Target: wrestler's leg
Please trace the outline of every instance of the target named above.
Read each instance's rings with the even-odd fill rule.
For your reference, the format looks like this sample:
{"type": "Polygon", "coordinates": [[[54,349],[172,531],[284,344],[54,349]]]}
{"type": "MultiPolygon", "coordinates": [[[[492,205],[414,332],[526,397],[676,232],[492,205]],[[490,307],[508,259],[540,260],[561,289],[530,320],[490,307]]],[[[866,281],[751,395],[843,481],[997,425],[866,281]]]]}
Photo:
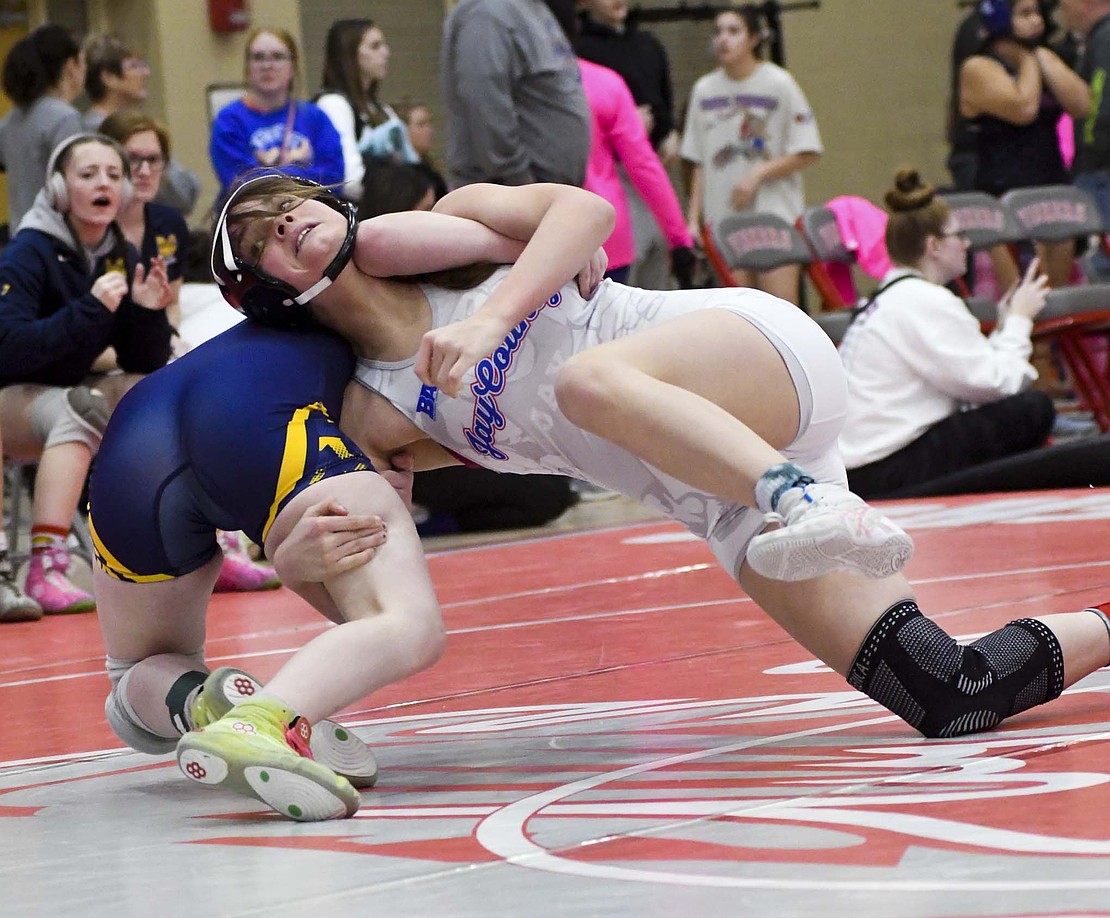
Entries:
{"type": "Polygon", "coordinates": [[[860,689],[907,720],[927,736],[948,736],[989,728],[1010,714],[1052,699],[1064,688],[1110,662],[1110,638],[1104,620],[1090,611],[1037,616],[1044,629],[1021,619],[963,647],[918,612],[909,583],[899,575],[877,580],[841,570],[803,582],[786,583],[761,577],[744,564],[739,581],[746,593],[800,644],[860,689]]]}
{"type": "MultiPolygon", "coordinates": [[[[208,671],[203,662],[206,611],[221,562],[218,554],[200,568],[180,577],[147,583],[123,582],[107,575],[99,565],[94,566],[93,583],[99,621],[107,653],[108,667],[113,686],[108,702],[110,722],[118,733],[122,732],[112,718],[113,705],[124,720],[132,716],[137,722],[134,727],[170,741],[162,749],[144,748],[149,752],[169,751],[185,726],[181,720],[190,692],[175,700],[170,697],[174,686],[184,678],[193,689],[199,687],[208,671]]],[[[120,737],[139,749],[131,736],[120,737]]]]}
{"type": "Polygon", "coordinates": [[[324,613],[343,623],[317,636],[297,652],[265,686],[265,693],[277,698],[314,724],[385,686],[432,665],[442,653],[444,638],[441,614],[412,517],[389,484],[374,472],[354,472],[323,480],[300,492],[279,514],[266,540],[267,555],[271,557],[308,507],[332,497],[354,514],[378,515],[387,524],[388,538],[370,562],[318,584],[289,584],[324,613]]]}
{"type": "Polygon", "coordinates": [[[618,445],[687,484],[727,500],[754,506],[754,484],[769,468],[785,460],[779,451],[797,437],[799,424],[799,402],[791,376],[777,350],[757,328],[743,318],[720,309],[704,309],[589,349],[568,360],[559,375],[555,389],[561,411],[575,424],[618,445]]]}

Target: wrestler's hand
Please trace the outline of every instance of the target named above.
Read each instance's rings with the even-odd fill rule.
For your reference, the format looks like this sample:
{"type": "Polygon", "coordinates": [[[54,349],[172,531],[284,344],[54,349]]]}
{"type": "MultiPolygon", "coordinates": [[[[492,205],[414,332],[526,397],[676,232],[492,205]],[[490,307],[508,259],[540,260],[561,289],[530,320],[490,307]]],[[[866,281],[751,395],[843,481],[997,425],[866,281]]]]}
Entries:
{"type": "Polygon", "coordinates": [[[480,361],[504,343],[509,330],[502,322],[477,313],[468,319],[429,331],[423,337],[415,359],[414,370],[423,384],[438,387],[441,392],[451,397],[457,397],[463,376],[480,361]]]}
{"type": "Polygon", "coordinates": [[[588,300],[596,291],[605,274],[608,264],[608,258],[603,248],[598,248],[587,264],[578,274],[576,278],[579,292],[583,298],[588,300]]]}
{"type": "Polygon", "coordinates": [[[274,553],[273,562],[276,573],[287,584],[323,581],[356,568],[370,561],[387,538],[386,525],[380,517],[373,515],[353,515],[332,497],[309,507],[274,553]]]}
{"type": "Polygon", "coordinates": [[[151,261],[149,271],[146,271],[141,263],[136,266],[131,288],[131,298],[138,305],[152,311],[164,310],[172,298],[172,290],[169,283],[165,260],[160,256],[155,256],[151,261]]]}
{"type": "Polygon", "coordinates": [[[412,512],[412,491],[414,475],[414,459],[411,453],[401,451],[389,457],[391,468],[386,470],[382,470],[380,474],[394,489],[408,510],[412,512]]]}

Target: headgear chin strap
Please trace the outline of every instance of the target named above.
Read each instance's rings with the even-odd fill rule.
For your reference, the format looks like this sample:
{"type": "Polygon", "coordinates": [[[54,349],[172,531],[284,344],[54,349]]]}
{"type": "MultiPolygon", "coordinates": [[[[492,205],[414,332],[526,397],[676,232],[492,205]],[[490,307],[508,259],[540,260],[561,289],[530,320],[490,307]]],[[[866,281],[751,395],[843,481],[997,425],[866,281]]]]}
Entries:
{"type": "Polygon", "coordinates": [[[322,278],[306,290],[300,292],[290,285],[245,262],[235,250],[228,227],[228,218],[232,208],[240,203],[248,189],[260,182],[278,177],[272,173],[248,179],[232,191],[215,224],[211,262],[212,273],[225,299],[230,305],[250,318],[268,325],[291,327],[307,324],[312,320],[306,304],[333,283],[352,258],[358,225],[355,206],[331,194],[326,187],[300,177],[280,176],[314,191],[313,197],[347,217],[347,231],[338,251],[324,271],[322,278]]]}

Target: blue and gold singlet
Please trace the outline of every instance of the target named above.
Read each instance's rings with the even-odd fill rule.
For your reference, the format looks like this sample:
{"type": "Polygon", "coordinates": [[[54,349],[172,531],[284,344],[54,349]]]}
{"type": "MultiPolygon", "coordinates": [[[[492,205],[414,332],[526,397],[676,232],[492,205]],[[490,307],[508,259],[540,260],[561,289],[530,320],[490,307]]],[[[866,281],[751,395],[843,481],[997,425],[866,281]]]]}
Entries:
{"type": "Polygon", "coordinates": [[[243,531],[260,545],[279,511],[294,495],[315,482],[344,473],[373,469],[371,462],[337,427],[343,393],[355,362],[349,346],[338,337],[321,330],[288,332],[242,322],[138,383],[118,405],[105,433],[90,482],[90,525],[99,562],[107,573],[124,581],[149,582],[180,576],[202,566],[217,553],[216,530],[243,531]]]}

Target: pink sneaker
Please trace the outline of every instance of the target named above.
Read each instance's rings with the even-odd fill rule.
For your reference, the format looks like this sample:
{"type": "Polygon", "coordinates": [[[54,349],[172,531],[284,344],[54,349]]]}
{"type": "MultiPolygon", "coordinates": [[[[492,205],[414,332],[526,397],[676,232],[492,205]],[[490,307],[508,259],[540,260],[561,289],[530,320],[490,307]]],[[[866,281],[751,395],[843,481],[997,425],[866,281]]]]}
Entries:
{"type": "Polygon", "coordinates": [[[66,575],[69,566],[70,558],[68,550],[62,546],[52,546],[44,551],[32,553],[25,585],[25,592],[40,605],[45,614],[66,614],[87,612],[95,610],[95,601],[91,595],[73,584],[66,575]]]}
{"type": "Polygon", "coordinates": [[[219,532],[218,539],[223,555],[223,563],[214,590],[216,592],[249,592],[277,589],[280,585],[280,580],[270,566],[254,562],[243,548],[236,533],[219,532]]]}

